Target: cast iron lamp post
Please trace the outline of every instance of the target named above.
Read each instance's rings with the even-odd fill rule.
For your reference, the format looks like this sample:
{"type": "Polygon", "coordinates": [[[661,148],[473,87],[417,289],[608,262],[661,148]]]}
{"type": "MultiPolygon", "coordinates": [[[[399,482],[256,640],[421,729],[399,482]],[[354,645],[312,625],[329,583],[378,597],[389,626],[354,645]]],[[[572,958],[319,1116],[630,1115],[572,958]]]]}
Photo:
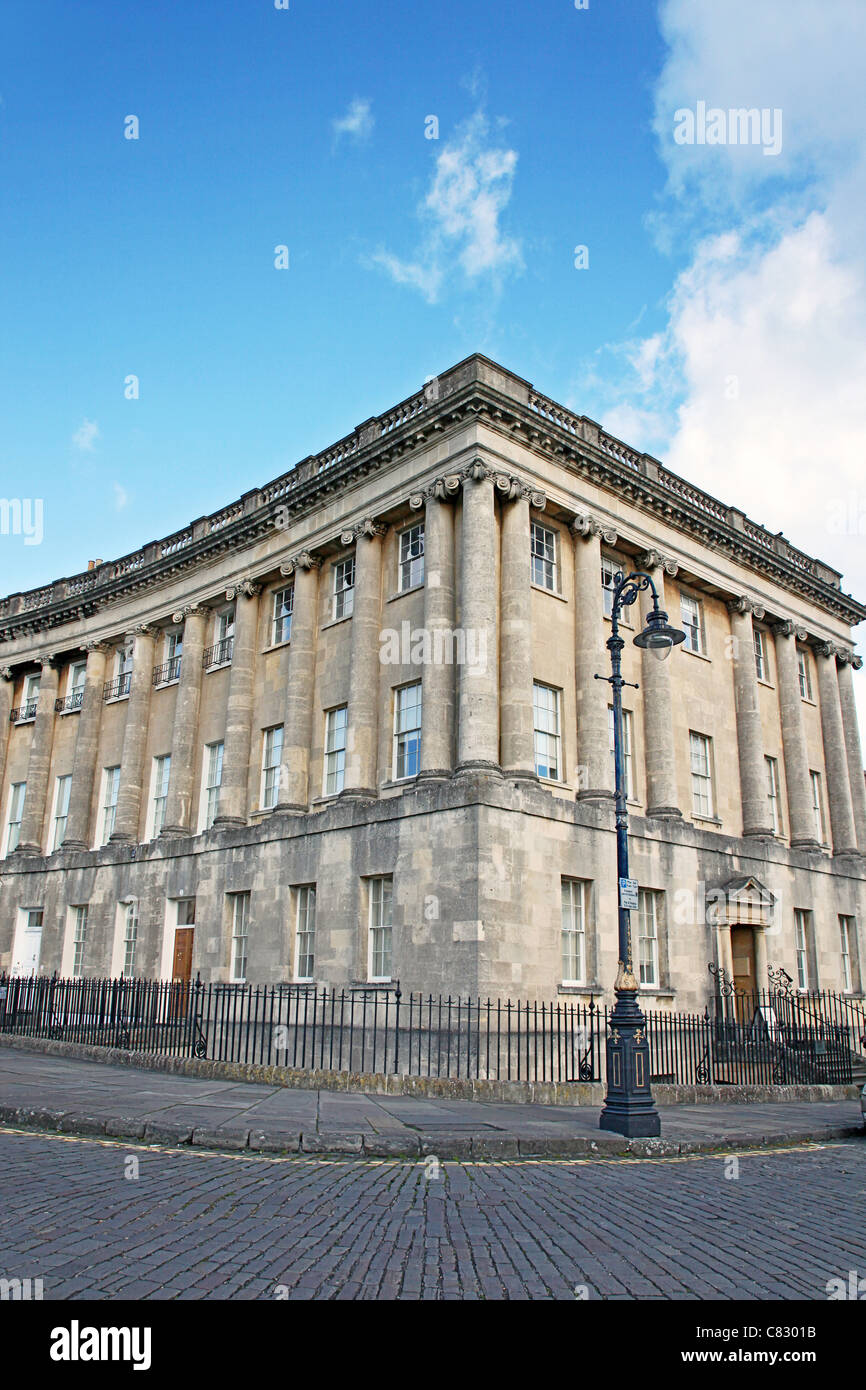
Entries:
{"type": "Polygon", "coordinates": [[[675,645],[684,641],[685,633],[669,626],[666,613],[660,609],[658,593],[650,575],[639,571],[625,575],[621,572],[615,575],[611,616],[611,634],[606,644],[611,654],[611,677],[595,676],[610,683],[613,693],[615,789],[618,889],[618,970],[615,985],[615,1005],[609,1021],[609,1035],[606,1045],[607,1091],[599,1122],[602,1129],[613,1130],[628,1137],[654,1136],[660,1134],[660,1119],[650,1089],[650,1057],[644,1016],[637,1002],[638,983],[633,968],[629,909],[637,906],[635,885],[629,880],[627,791],[624,772],[622,718],[622,693],[621,654],[625,644],[618,631],[622,609],[633,604],[639,592],[651,588],[654,602],[643,630],[633,639],[636,646],[647,649],[663,660],[675,645]]]}

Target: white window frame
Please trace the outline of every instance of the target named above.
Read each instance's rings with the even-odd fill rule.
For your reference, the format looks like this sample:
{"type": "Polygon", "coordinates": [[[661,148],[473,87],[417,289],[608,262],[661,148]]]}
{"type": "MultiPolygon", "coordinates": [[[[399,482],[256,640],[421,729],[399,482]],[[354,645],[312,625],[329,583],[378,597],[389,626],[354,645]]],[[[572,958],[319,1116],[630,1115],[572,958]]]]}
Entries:
{"type": "Polygon", "coordinates": [[[66,693],[68,698],[79,691],[84,691],[86,680],[86,661],[78,661],[70,664],[67,675],[66,693]]]}
{"type": "Polygon", "coordinates": [[[273,591],[271,609],[271,646],[277,646],[291,642],[294,601],[294,581],[287,586],[273,591]]]}
{"type": "Polygon", "coordinates": [[[83,973],[84,955],[86,944],[88,916],[88,904],[70,906],[70,942],[71,946],[70,969],[70,978],[81,978],[83,973]]]}
{"type": "MultiPolygon", "coordinates": [[[[632,710],[622,709],[623,745],[623,759],[626,787],[627,800],[637,800],[634,773],[634,720],[632,710]]],[[[608,708],[608,728],[611,765],[611,776],[612,784],[615,788],[615,754],[614,709],[611,704],[608,708]]]]}
{"type": "Polygon", "coordinates": [[[811,675],[811,670],[808,652],[803,647],[797,647],[797,656],[798,684],[801,699],[813,702],[813,691],[811,675]]]}
{"type": "Polygon", "coordinates": [[[102,785],[100,796],[100,814],[99,818],[100,836],[96,848],[107,845],[115,829],[121,770],[120,765],[103,768],[102,785]]]}
{"type": "Polygon", "coordinates": [[[388,875],[374,877],[368,880],[368,979],[372,982],[391,981],[393,969],[393,877],[388,875]],[[377,973],[377,967],[382,967],[382,973],[377,973]]]}
{"type": "Polygon", "coordinates": [[[559,533],[554,529],[533,520],[530,527],[530,536],[531,580],[532,584],[549,592],[560,593],[559,540],[559,533]]]}
{"type": "Polygon", "coordinates": [[[762,682],[769,683],[770,679],[769,670],[769,650],[766,633],[762,628],[753,627],[754,649],[757,679],[762,682]]]}
{"type": "Polygon", "coordinates": [[[230,983],[245,983],[249,959],[250,891],[231,893],[227,895],[231,901],[231,942],[230,983]]]}
{"type": "Polygon", "coordinates": [[[690,730],[690,764],[693,816],[700,819],[711,820],[716,818],[713,761],[713,742],[711,737],[696,731],[690,730]],[[702,755],[702,767],[696,767],[696,755],[699,751],[702,755]],[[705,799],[708,809],[703,809],[702,803],[705,799]]]}
{"type": "Polygon", "coordinates": [[[122,963],[120,973],[123,978],[129,979],[134,978],[136,953],[138,944],[138,931],[139,923],[138,900],[134,899],[126,904],[120,904],[123,910],[121,921],[122,928],[121,949],[121,955],[122,963]]]}
{"type": "Polygon", "coordinates": [[[402,593],[422,585],[425,578],[425,531],[423,522],[418,522],[407,528],[398,535],[398,592],[402,593]]]}
{"type": "Polygon", "coordinates": [[[843,993],[853,993],[852,939],[854,932],[855,919],[847,914],[839,914],[840,946],[843,993]]]}
{"type": "Polygon", "coordinates": [[[603,598],[603,613],[606,618],[612,618],[613,602],[613,593],[616,576],[624,570],[622,564],[618,559],[602,553],[600,573],[603,598]]]}
{"type": "Polygon", "coordinates": [[[72,773],[56,776],[55,781],[51,821],[51,832],[49,853],[53,853],[61,847],[65,836],[72,782],[72,773]]]}
{"type": "Polygon", "coordinates": [[[562,877],[561,882],[561,964],[562,984],[568,986],[585,986],[587,978],[587,907],[589,895],[589,884],[583,880],[562,877]]]}
{"type": "Polygon", "coordinates": [[[280,724],[263,730],[262,749],[262,766],[260,788],[260,807],[264,810],[271,810],[278,804],[280,788],[280,774],[283,750],[284,725],[280,724]]]}
{"type": "Polygon", "coordinates": [[[767,771],[767,786],[772,830],[775,835],[784,835],[781,795],[781,776],[779,759],[765,754],[765,764],[767,771]]]}
{"type": "Polygon", "coordinates": [[[811,769],[809,774],[812,799],[812,807],[817,839],[819,844],[823,845],[827,843],[823,790],[821,773],[811,769]]]}
{"type": "Polygon", "coordinates": [[[348,714],[348,706],[343,704],[325,712],[325,729],[323,783],[323,796],[337,795],[344,789],[345,779],[345,765],[347,746],[348,714]]]}
{"type": "Polygon", "coordinates": [[[706,655],[706,646],[703,601],[695,595],[680,589],[681,625],[686,635],[683,649],[697,655],[706,655]],[[694,616],[687,611],[691,605],[695,610],[694,616]]]}
{"type": "Polygon", "coordinates": [[[296,887],[294,978],[297,983],[313,983],[315,976],[316,889],[315,884],[307,884],[296,887]],[[302,965],[309,968],[302,969],[302,965]]]}
{"type": "Polygon", "coordinates": [[[392,776],[392,781],[406,781],[415,778],[420,771],[423,709],[422,704],[422,683],[418,681],[394,689],[394,710],[392,776]]]}
{"type": "Polygon", "coordinates": [[[658,989],[660,985],[659,927],[658,918],[658,894],[655,890],[639,889],[637,945],[639,988],[644,989],[658,989]]]}
{"type": "Polygon", "coordinates": [[[148,813],[148,839],[154,839],[160,834],[165,822],[165,812],[170,780],[171,758],[170,754],[154,756],[152,760],[151,782],[148,813]]]}
{"type": "Polygon", "coordinates": [[[562,762],[561,714],[561,690],[541,682],[533,681],[533,726],[535,772],[543,780],[558,782],[564,781],[564,770],[562,762]],[[549,770],[542,772],[542,767],[549,770]],[[549,701],[548,696],[554,697],[549,701]]]}
{"type": "Polygon", "coordinates": [[[797,986],[800,991],[807,992],[810,986],[810,970],[809,961],[811,918],[811,910],[794,909],[795,950],[797,986]]]}
{"type": "Polygon", "coordinates": [[[20,842],[20,833],[26,794],[26,781],[11,783],[9,792],[4,839],[4,857],[12,853],[20,842]]]}
{"type": "Polygon", "coordinates": [[[354,554],[335,562],[332,568],[332,620],[335,621],[352,616],[354,607],[355,567],[356,563],[354,554]]]}
{"type": "Polygon", "coordinates": [[[204,746],[202,769],[202,788],[200,800],[200,833],[209,830],[219,812],[219,803],[225,745],[223,740],[217,740],[204,746]],[[211,780],[215,771],[218,771],[218,778],[215,782],[211,780]],[[218,755],[214,750],[220,749],[218,755]]]}

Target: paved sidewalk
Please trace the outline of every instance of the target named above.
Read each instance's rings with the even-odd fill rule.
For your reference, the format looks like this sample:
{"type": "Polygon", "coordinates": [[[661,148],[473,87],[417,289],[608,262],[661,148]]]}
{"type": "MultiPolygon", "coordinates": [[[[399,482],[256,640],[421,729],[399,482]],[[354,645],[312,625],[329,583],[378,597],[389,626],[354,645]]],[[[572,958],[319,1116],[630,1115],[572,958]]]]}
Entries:
{"type": "Polygon", "coordinates": [[[252,1149],[262,1152],[350,1153],[383,1156],[434,1154],[443,1159],[674,1154],[841,1138],[863,1133],[858,1101],[661,1107],[662,1139],[629,1140],[599,1131],[597,1108],[485,1103],[472,1101],[303,1090],[240,1082],[192,1078],[31,1053],[0,1046],[0,1124],[89,1135],[107,1135],[173,1146],[187,1144],[222,1150],[252,1149]]]}

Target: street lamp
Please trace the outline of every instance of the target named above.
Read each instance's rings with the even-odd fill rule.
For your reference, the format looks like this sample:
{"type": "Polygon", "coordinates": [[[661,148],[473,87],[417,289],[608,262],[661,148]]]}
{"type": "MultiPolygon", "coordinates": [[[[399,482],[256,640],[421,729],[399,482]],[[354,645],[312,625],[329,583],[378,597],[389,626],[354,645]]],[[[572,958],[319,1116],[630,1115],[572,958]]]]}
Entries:
{"type": "Polygon", "coordinates": [[[628,853],[628,817],[623,755],[622,712],[622,693],[621,654],[625,643],[618,633],[621,610],[633,604],[641,590],[652,589],[653,605],[643,630],[634,639],[635,646],[648,650],[659,659],[665,659],[676,644],[684,642],[685,633],[670,626],[665,612],[660,608],[657,589],[650,575],[638,571],[625,575],[621,571],[615,576],[611,614],[611,634],[606,644],[611,654],[611,677],[595,676],[610,683],[613,692],[615,792],[618,888],[618,970],[615,985],[615,1005],[609,1021],[609,1035],[606,1046],[607,1087],[604,1107],[600,1116],[600,1128],[636,1138],[660,1134],[660,1118],[654,1104],[650,1086],[650,1059],[645,1018],[637,1002],[638,983],[633,968],[629,911],[638,907],[637,884],[629,878],[628,853]]]}

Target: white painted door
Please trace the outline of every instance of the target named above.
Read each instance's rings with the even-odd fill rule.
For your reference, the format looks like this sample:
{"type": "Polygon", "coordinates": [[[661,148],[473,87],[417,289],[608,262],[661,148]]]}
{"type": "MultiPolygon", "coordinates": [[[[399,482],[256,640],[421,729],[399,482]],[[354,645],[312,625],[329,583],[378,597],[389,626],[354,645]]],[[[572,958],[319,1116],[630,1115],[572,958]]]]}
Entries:
{"type": "Polygon", "coordinates": [[[21,912],[17,929],[11,972],[12,976],[30,976],[38,971],[40,954],[43,919],[42,909],[29,909],[21,912]]]}

